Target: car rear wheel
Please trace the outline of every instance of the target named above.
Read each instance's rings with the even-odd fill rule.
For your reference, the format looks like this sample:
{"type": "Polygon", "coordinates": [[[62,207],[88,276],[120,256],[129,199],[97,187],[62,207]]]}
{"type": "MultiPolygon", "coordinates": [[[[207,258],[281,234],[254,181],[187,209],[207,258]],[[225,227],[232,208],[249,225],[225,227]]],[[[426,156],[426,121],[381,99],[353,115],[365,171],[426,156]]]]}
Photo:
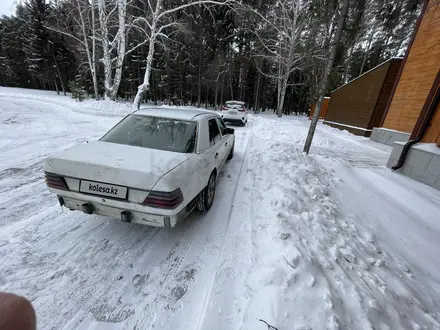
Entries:
{"type": "Polygon", "coordinates": [[[204,212],[208,211],[211,207],[213,203],[215,196],[216,177],[216,173],[212,172],[208,181],[208,185],[203,189],[199,196],[197,207],[198,210],[204,212]]]}

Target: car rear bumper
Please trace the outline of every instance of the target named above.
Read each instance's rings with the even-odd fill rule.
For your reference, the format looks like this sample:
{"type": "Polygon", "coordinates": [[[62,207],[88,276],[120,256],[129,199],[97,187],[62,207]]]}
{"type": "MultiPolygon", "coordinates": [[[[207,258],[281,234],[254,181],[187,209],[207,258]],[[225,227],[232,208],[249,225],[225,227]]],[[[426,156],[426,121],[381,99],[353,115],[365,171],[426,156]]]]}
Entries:
{"type": "Polygon", "coordinates": [[[157,213],[154,213],[142,210],[142,208],[148,208],[141,205],[131,203],[99,198],[100,197],[86,195],[75,193],[74,194],[80,196],[64,196],[58,193],[59,204],[71,210],[78,210],[88,214],[96,214],[111,217],[122,221],[157,227],[175,227],[177,223],[183,221],[189,214],[193,210],[185,207],[173,214],[166,210],[163,213],[159,208],[157,213]]]}
{"type": "Polygon", "coordinates": [[[224,122],[239,123],[245,123],[246,121],[246,117],[244,116],[237,116],[225,115],[221,115],[222,118],[224,122]]]}

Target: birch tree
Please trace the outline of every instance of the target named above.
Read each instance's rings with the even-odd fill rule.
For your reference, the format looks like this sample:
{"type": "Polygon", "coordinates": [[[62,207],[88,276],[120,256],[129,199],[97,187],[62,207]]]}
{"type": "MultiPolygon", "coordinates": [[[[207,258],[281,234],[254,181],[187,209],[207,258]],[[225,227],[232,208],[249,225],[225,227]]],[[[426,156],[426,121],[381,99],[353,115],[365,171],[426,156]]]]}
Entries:
{"type": "Polygon", "coordinates": [[[100,34],[99,38],[101,43],[103,56],[102,61],[104,68],[104,79],[105,95],[106,99],[110,99],[115,100],[118,92],[122,74],[122,67],[126,53],[126,30],[127,0],[118,0],[110,4],[104,0],[97,0],[99,16],[100,34]],[[114,12],[117,12],[118,30],[114,36],[111,35],[109,27],[114,12]],[[116,51],[114,56],[114,50],[116,51]]]}
{"type": "MultiPolygon", "coordinates": [[[[98,82],[97,78],[96,47],[95,8],[95,0],[83,1],[85,0],[74,0],[72,4],[64,15],[60,17],[54,17],[54,24],[47,26],[48,29],[67,36],[77,42],[77,46],[80,53],[85,54],[87,61],[87,65],[92,76],[94,95],[96,100],[99,100],[98,82]]],[[[64,13],[64,10],[59,10],[54,13],[57,14],[64,13]]]]}
{"type": "Polygon", "coordinates": [[[88,65],[92,76],[95,96],[98,100],[98,89],[97,70],[98,62],[102,63],[104,71],[104,79],[105,99],[116,100],[121,80],[124,60],[126,55],[130,53],[147,42],[147,40],[142,41],[132,46],[131,49],[127,50],[127,41],[131,27],[127,22],[127,0],[116,0],[111,2],[104,0],[74,0],[74,3],[76,12],[72,15],[74,26],[61,28],[57,27],[47,27],[50,29],[59,32],[72,38],[78,42],[82,50],[86,55],[88,65]],[[100,46],[102,57],[98,59],[98,50],[100,46]],[[98,11],[98,19],[95,19],[95,11],[98,11]],[[80,33],[74,33],[79,29],[80,33]],[[117,29],[113,29],[116,25],[117,29]]]}
{"type": "Polygon", "coordinates": [[[174,13],[181,11],[191,6],[200,5],[221,5],[230,4],[234,1],[226,0],[221,0],[217,1],[209,0],[199,0],[193,1],[167,9],[164,6],[164,0],[157,0],[153,4],[151,0],[147,0],[148,4],[149,15],[146,17],[137,17],[132,23],[134,27],[143,32],[148,42],[148,53],[146,59],[146,67],[142,83],[138,87],[137,93],[132,106],[139,109],[142,99],[144,93],[149,90],[150,84],[150,79],[155,49],[158,44],[162,43],[162,39],[168,39],[170,36],[170,31],[172,31],[180,26],[179,22],[170,19],[170,16],[174,13]]]}
{"type": "Polygon", "coordinates": [[[302,46],[303,42],[304,30],[309,17],[309,13],[310,0],[278,0],[267,18],[255,11],[251,9],[260,19],[255,33],[256,33],[260,46],[260,53],[253,56],[268,60],[273,63],[272,72],[260,72],[263,74],[277,80],[278,91],[277,92],[277,115],[281,118],[283,110],[286,93],[289,84],[289,79],[294,72],[301,69],[300,64],[306,56],[316,56],[312,53],[306,53],[302,46]]]}

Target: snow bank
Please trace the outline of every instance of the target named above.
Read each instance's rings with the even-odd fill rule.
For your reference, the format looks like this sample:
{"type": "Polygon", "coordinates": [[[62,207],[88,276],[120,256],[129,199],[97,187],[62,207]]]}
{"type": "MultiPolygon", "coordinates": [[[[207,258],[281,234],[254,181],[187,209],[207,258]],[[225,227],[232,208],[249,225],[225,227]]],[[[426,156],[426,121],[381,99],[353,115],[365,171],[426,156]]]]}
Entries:
{"type": "Polygon", "coordinates": [[[77,102],[78,108],[77,112],[82,112],[86,114],[92,114],[102,116],[114,116],[121,117],[133,112],[132,103],[128,102],[117,102],[109,100],[101,100],[97,101],[92,99],[88,99],[81,102],[77,102]]]}
{"type": "MultiPolygon", "coordinates": [[[[101,100],[97,101],[93,99],[87,99],[81,102],[77,102],[71,98],[69,92],[67,96],[59,95],[55,92],[51,91],[34,90],[30,89],[14,88],[0,87],[0,97],[6,98],[10,100],[16,99],[23,100],[27,100],[44,102],[61,105],[71,110],[76,112],[90,115],[101,116],[122,117],[132,112],[133,111],[132,102],[123,101],[101,100]]],[[[193,106],[178,106],[163,104],[154,105],[152,102],[146,104],[142,104],[141,108],[149,106],[157,106],[167,108],[201,109],[193,106]]],[[[201,108],[205,110],[216,111],[211,109],[210,109],[201,108]]]]}
{"type": "Polygon", "coordinates": [[[45,102],[62,106],[76,112],[92,115],[101,116],[108,116],[121,117],[131,112],[132,112],[131,103],[127,102],[117,102],[109,100],[101,100],[97,101],[93,99],[87,99],[81,102],[74,101],[70,96],[58,95],[56,92],[16,88],[12,88],[0,87],[0,97],[10,100],[25,100],[45,102]]]}
{"type": "MultiPolygon", "coordinates": [[[[341,203],[368,209],[376,207],[386,217],[388,199],[375,200],[376,205],[366,204],[345,186],[339,175],[343,175],[352,168],[382,170],[390,148],[384,149],[365,138],[360,139],[350,134],[320,126],[316,135],[311,156],[304,156],[302,149],[308,126],[303,121],[290,117],[280,120],[254,116],[251,139],[247,151],[243,181],[233,207],[231,223],[241,224],[230,229],[230,235],[226,237],[225,250],[213,285],[212,312],[206,315],[204,329],[216,323],[215,329],[266,329],[260,319],[279,329],[438,329],[440,325],[438,287],[428,285],[425,281],[432,267],[425,264],[426,273],[417,272],[418,281],[415,280],[413,259],[407,260],[394,249],[399,245],[386,245],[380,240],[395,241],[392,233],[384,237],[364,226],[361,220],[341,203]],[[229,295],[233,304],[224,305],[218,295],[229,295]]],[[[431,239],[425,246],[421,237],[415,241],[428,251],[440,252],[438,242],[434,248],[431,239]]],[[[431,212],[440,210],[438,201],[431,212]]],[[[359,190],[363,189],[355,182],[349,182],[359,190]]],[[[427,206],[411,204],[414,208],[427,206]]],[[[410,229],[416,230],[417,222],[410,229]]],[[[399,227],[398,219],[393,219],[399,227]]],[[[437,235],[440,231],[435,227],[437,235]]]]}

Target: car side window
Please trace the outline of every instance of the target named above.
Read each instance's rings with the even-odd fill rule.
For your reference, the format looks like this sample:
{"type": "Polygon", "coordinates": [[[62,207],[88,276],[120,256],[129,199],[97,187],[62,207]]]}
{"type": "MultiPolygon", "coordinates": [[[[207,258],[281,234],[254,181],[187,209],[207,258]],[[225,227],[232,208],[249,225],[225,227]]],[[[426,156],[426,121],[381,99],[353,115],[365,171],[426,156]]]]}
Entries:
{"type": "Polygon", "coordinates": [[[209,127],[209,131],[210,145],[212,146],[216,144],[221,139],[219,127],[215,119],[211,119],[208,121],[209,127]]]}
{"type": "Polygon", "coordinates": [[[227,134],[227,128],[225,124],[221,118],[216,118],[217,123],[219,127],[220,131],[223,137],[224,136],[227,134]]]}

